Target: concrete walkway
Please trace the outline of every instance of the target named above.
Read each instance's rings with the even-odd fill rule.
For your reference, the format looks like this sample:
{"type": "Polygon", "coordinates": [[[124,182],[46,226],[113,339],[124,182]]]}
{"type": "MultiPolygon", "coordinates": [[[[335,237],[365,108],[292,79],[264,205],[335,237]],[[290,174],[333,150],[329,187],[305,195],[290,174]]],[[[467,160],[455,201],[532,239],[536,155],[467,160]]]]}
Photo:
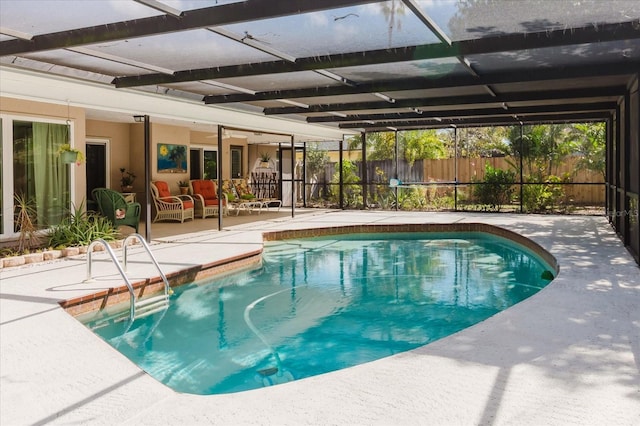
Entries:
{"type": "MultiPolygon", "coordinates": [[[[245,224],[222,231],[206,231],[154,240],[152,248],[165,273],[260,248],[262,231],[370,223],[429,223],[482,222],[501,226],[529,237],[550,251],[559,260],[560,275],[538,294],[501,313],[462,332],[417,349],[363,365],[278,386],[235,394],[204,396],[180,394],[155,381],[61,309],[57,302],[121,284],[113,266],[108,261],[94,262],[95,283],[82,283],[86,273],[84,256],[37,265],[0,270],[0,426],[58,424],[129,425],[377,425],[640,425],[640,270],[602,217],[345,211],[310,214],[245,224]]],[[[135,279],[154,275],[142,262],[135,262],[140,251],[135,251],[129,274],[135,279]]]]}

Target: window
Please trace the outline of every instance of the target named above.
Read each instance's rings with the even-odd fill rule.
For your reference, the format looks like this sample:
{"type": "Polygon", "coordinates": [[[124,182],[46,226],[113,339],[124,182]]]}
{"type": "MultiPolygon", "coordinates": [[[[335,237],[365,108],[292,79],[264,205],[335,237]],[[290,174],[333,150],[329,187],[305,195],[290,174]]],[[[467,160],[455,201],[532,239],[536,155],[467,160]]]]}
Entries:
{"type": "Polygon", "coordinates": [[[243,175],[243,170],[242,166],[243,162],[243,148],[239,146],[231,146],[231,178],[241,178],[243,175]]]}
{"type": "Polygon", "coordinates": [[[190,179],[218,179],[217,151],[206,148],[192,148],[190,151],[191,168],[190,175],[190,179]]]}

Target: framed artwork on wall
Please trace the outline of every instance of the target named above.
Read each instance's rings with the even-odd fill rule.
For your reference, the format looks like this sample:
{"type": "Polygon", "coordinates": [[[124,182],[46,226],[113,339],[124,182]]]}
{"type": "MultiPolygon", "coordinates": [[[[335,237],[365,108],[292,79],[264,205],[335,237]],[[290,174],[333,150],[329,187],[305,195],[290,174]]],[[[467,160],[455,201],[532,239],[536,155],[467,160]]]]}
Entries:
{"type": "Polygon", "coordinates": [[[158,173],[187,173],[187,146],[185,145],[159,143],[157,149],[157,167],[158,173]]]}

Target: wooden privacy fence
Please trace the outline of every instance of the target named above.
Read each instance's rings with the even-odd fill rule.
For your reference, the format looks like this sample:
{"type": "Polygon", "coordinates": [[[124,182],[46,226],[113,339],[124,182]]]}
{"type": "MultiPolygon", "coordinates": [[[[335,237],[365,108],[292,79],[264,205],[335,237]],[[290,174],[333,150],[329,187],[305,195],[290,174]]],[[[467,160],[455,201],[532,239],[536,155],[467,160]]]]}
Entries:
{"type": "MultiPolygon", "coordinates": [[[[485,173],[485,165],[489,164],[494,168],[506,170],[512,169],[512,164],[518,164],[518,159],[511,157],[493,157],[489,158],[457,158],[457,173],[459,182],[471,182],[475,180],[483,181],[485,173]]],[[[570,158],[551,170],[551,173],[557,176],[561,176],[566,173],[570,174],[573,182],[580,183],[604,183],[603,176],[599,173],[583,170],[577,171],[578,158],[570,158]]],[[[455,158],[449,159],[439,159],[423,160],[424,174],[426,180],[453,181],[455,177],[455,158]]],[[[524,175],[528,173],[526,165],[524,163],[524,175]]],[[[519,180],[519,176],[516,176],[516,180],[519,180]]]]}
{"type": "MultiPolygon", "coordinates": [[[[487,158],[460,158],[417,160],[411,165],[406,162],[398,162],[397,176],[402,182],[411,183],[444,182],[452,184],[456,179],[460,183],[469,183],[484,180],[486,164],[490,164],[493,168],[508,170],[512,169],[512,164],[517,164],[517,158],[509,157],[491,157],[487,158]]],[[[604,204],[605,199],[604,182],[603,176],[599,173],[585,170],[578,170],[577,165],[579,158],[570,158],[557,167],[551,170],[552,175],[561,176],[567,173],[571,176],[573,184],[564,185],[565,192],[575,204],[604,204]]],[[[391,178],[395,177],[395,160],[375,160],[367,162],[367,175],[369,183],[388,183],[391,178]]],[[[318,184],[325,185],[329,183],[337,169],[337,163],[328,163],[323,173],[318,176],[318,184]]],[[[362,165],[361,161],[355,161],[358,176],[362,177],[362,165]]],[[[516,183],[521,178],[516,175],[516,183]]],[[[528,173],[525,166],[525,178],[528,173]]],[[[318,194],[309,194],[313,196],[318,194]]]]}
{"type": "MultiPolygon", "coordinates": [[[[493,168],[508,170],[512,169],[512,164],[517,164],[518,159],[511,157],[494,157],[490,158],[459,158],[423,160],[425,182],[453,182],[456,176],[456,159],[457,161],[457,182],[466,183],[484,180],[486,164],[490,164],[493,168]]],[[[562,176],[567,173],[571,176],[573,185],[565,185],[565,193],[577,204],[603,204],[605,200],[604,181],[602,174],[590,171],[577,169],[578,158],[569,158],[557,167],[552,169],[551,173],[557,176],[562,176]]],[[[521,178],[516,175],[516,182],[521,178]]],[[[525,179],[527,174],[525,165],[525,179]]]]}

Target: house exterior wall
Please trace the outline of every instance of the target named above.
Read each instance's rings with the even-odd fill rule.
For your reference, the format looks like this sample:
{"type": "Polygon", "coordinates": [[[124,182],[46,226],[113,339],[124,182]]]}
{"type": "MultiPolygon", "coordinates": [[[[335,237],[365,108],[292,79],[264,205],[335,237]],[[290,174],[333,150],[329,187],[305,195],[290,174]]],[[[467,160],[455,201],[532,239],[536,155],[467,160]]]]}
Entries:
{"type": "Polygon", "coordinates": [[[93,120],[87,120],[86,124],[87,138],[93,138],[106,139],[109,141],[108,146],[108,165],[110,180],[108,183],[109,187],[116,190],[120,190],[120,179],[121,177],[120,168],[131,169],[130,158],[130,131],[132,124],[126,123],[118,123],[93,120]]]}

